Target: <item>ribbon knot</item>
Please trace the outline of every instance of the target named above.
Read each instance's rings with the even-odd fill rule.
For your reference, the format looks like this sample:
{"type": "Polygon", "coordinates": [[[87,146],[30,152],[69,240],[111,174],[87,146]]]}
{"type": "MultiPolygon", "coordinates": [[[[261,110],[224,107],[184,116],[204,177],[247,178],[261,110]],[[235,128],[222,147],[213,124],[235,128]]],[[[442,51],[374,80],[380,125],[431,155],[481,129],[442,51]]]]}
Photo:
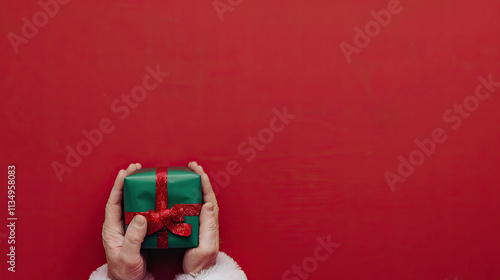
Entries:
{"type": "Polygon", "coordinates": [[[199,216],[201,209],[201,204],[175,204],[172,208],[168,209],[164,209],[157,211],[150,210],[142,215],[145,216],[148,222],[148,227],[147,236],[165,228],[169,230],[173,233],[180,236],[188,236],[191,234],[191,230],[192,226],[190,224],[184,223],[184,216],[199,216]]]}

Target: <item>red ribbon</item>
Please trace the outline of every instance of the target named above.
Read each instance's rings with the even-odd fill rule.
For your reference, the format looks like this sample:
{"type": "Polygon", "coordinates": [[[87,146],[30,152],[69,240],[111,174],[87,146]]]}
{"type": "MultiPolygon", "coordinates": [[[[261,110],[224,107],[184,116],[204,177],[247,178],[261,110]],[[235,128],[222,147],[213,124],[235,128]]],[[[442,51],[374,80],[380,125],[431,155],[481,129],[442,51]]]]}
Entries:
{"type": "Polygon", "coordinates": [[[184,216],[199,216],[202,204],[178,204],[174,205],[169,209],[167,209],[167,201],[168,197],[167,186],[167,167],[161,167],[156,169],[156,188],[155,211],[151,210],[147,212],[125,212],[125,224],[129,225],[135,215],[142,215],[147,218],[148,226],[147,235],[148,235],[158,232],[158,248],[168,248],[168,233],[167,229],[173,233],[180,236],[190,236],[192,227],[190,224],[184,223],[184,216]]]}

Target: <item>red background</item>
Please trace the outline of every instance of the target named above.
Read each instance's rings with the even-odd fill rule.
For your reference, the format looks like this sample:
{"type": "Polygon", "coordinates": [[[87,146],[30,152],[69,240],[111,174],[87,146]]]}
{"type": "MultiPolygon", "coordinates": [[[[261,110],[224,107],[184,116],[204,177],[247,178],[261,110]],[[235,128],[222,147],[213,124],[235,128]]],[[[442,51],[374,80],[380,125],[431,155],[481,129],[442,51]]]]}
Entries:
{"type": "MultiPolygon", "coordinates": [[[[220,20],[211,1],[113,1],[72,1],[60,7],[60,11],[15,53],[7,35],[11,31],[21,36],[22,19],[42,9],[33,1],[1,1],[1,105],[0,175],[5,179],[0,198],[2,224],[6,223],[7,165],[16,164],[17,186],[16,273],[7,272],[7,227],[0,226],[1,273],[9,279],[84,279],[106,260],[100,239],[105,203],[117,172],[132,162],[140,162],[146,167],[186,165],[190,160],[198,160],[207,171],[221,172],[231,159],[240,163],[242,169],[219,194],[222,249],[240,263],[250,279],[282,279],[283,273],[312,256],[319,237],[329,236],[341,246],[309,276],[314,279],[500,279],[500,205],[498,169],[500,165],[500,87],[454,131],[443,119],[444,112],[474,93],[480,75],[500,82],[500,3],[496,1],[401,1],[403,10],[348,63],[338,45],[343,41],[353,45],[356,25],[362,28],[373,19],[369,11],[387,8],[388,0],[338,1],[244,1],[220,20]],[[440,126],[449,137],[392,193],[383,175],[387,171],[397,173],[399,154],[406,158],[416,147],[413,140],[427,138],[440,126]],[[86,140],[81,131],[95,129],[102,118],[110,118],[116,128],[60,182],[51,165],[55,161],[65,164],[66,149],[86,140]],[[149,65],[171,74],[121,121],[109,105],[141,82],[149,65]],[[269,125],[274,108],[283,109],[297,116],[249,163],[237,146],[269,125]]],[[[182,251],[152,252],[148,269],[161,278],[179,272],[182,251]]]]}

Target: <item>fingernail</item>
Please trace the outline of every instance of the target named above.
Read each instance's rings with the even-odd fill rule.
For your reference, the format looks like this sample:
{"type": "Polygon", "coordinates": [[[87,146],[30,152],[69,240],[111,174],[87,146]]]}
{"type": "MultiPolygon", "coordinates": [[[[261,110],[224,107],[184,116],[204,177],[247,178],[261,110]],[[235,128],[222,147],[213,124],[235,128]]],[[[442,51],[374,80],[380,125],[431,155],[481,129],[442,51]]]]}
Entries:
{"type": "Polygon", "coordinates": [[[145,222],[145,219],[144,218],[140,218],[137,216],[135,216],[133,221],[136,225],[140,227],[144,226],[145,222]]]}

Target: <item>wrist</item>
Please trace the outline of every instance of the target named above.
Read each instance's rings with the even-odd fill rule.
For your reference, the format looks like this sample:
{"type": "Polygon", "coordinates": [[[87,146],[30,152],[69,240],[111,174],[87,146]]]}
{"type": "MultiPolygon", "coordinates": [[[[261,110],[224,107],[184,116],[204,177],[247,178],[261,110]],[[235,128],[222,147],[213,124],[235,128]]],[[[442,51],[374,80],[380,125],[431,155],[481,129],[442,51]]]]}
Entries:
{"type": "Polygon", "coordinates": [[[145,277],[146,271],[133,271],[129,269],[124,269],[123,267],[116,269],[114,269],[112,265],[111,268],[108,264],[108,267],[107,280],[141,280],[145,279],[145,277]]]}
{"type": "Polygon", "coordinates": [[[197,273],[190,271],[185,270],[185,274],[180,274],[175,277],[175,280],[185,280],[220,279],[243,280],[247,280],[245,273],[241,270],[240,266],[230,257],[223,252],[219,252],[216,259],[215,264],[204,269],[197,273]]]}
{"type": "Polygon", "coordinates": [[[188,274],[194,277],[200,275],[202,271],[206,270],[216,265],[217,255],[216,253],[216,255],[210,258],[210,260],[207,260],[207,258],[201,258],[199,259],[195,262],[190,262],[190,265],[184,267],[183,269],[185,274],[188,274]]]}

